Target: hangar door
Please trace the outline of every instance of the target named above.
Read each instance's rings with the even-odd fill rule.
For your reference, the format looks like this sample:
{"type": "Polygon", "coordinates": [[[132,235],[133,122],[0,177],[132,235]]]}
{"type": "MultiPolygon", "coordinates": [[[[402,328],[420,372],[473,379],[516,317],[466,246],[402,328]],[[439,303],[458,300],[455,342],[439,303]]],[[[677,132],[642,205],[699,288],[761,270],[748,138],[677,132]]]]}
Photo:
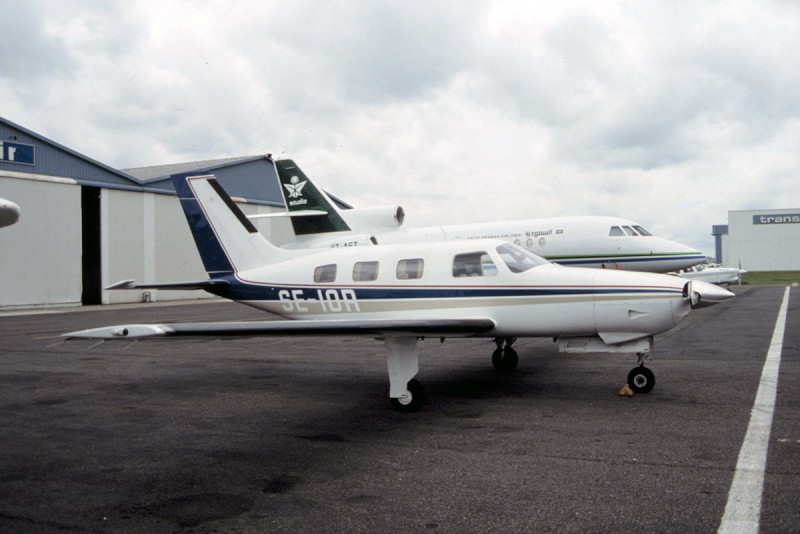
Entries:
{"type": "Polygon", "coordinates": [[[81,301],[83,305],[98,305],[102,303],[101,270],[101,219],[100,215],[101,207],[100,197],[101,189],[96,187],[82,186],[81,191],[82,225],[82,294],[81,301]]]}

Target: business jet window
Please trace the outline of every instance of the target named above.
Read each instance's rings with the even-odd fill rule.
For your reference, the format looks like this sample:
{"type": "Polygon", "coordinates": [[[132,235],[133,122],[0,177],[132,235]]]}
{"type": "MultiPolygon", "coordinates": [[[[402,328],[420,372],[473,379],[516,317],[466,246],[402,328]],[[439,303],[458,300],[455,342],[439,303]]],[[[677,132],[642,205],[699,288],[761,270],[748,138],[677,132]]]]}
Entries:
{"type": "Polygon", "coordinates": [[[608,235],[612,237],[625,236],[625,234],[622,229],[618,226],[612,226],[608,235]]]}
{"type": "Polygon", "coordinates": [[[638,235],[631,227],[627,226],[623,226],[622,228],[623,228],[627,235],[632,236],[636,236],[638,235]]]}
{"type": "Polygon", "coordinates": [[[396,270],[396,276],[398,280],[418,279],[422,277],[424,269],[424,260],[420,258],[421,259],[407,259],[399,261],[396,270]]]}
{"type": "Polygon", "coordinates": [[[453,277],[459,277],[488,276],[493,276],[497,274],[497,269],[494,263],[486,252],[474,252],[476,253],[459,254],[454,257],[453,266],[453,277]]]}
{"type": "Polygon", "coordinates": [[[633,227],[640,235],[645,236],[652,236],[652,234],[647,231],[642,227],[638,225],[634,225],[633,227]]]}
{"type": "Polygon", "coordinates": [[[376,261],[371,261],[367,262],[358,262],[354,264],[353,273],[353,281],[372,281],[377,280],[379,263],[376,261]]]}
{"type": "Polygon", "coordinates": [[[533,253],[522,248],[511,244],[499,245],[496,249],[500,256],[511,272],[516,273],[523,272],[540,265],[548,264],[549,262],[533,253]]]}
{"type": "Polygon", "coordinates": [[[335,281],[337,268],[336,264],[328,264],[315,268],[314,275],[314,282],[319,283],[330,283],[335,281]]]}

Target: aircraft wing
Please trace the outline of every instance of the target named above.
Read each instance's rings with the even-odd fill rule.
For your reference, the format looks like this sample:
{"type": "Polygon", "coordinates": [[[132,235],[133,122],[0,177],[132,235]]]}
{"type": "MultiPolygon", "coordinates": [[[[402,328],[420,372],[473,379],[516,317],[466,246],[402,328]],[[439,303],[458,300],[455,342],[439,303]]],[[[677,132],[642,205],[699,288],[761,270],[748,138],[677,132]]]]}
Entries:
{"type": "Polygon", "coordinates": [[[125,339],[157,336],[242,337],[294,335],[349,335],[375,337],[400,336],[465,337],[487,332],[495,328],[497,324],[490,318],[473,318],[471,319],[421,319],[325,320],[279,320],[236,322],[218,322],[155,324],[139,324],[111,326],[66,333],[61,336],[67,339],[125,339]]]}

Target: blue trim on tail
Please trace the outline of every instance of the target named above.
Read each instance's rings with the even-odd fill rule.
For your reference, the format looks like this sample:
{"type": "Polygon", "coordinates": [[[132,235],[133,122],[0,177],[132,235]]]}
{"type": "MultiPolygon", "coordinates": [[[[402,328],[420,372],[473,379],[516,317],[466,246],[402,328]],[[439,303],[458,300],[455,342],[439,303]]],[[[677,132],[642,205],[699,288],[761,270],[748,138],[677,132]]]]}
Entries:
{"type": "Polygon", "coordinates": [[[212,227],[187,181],[188,177],[198,175],[195,173],[179,173],[171,176],[174,186],[187,220],[206,271],[211,278],[217,278],[225,274],[233,273],[234,269],[212,227]]]}

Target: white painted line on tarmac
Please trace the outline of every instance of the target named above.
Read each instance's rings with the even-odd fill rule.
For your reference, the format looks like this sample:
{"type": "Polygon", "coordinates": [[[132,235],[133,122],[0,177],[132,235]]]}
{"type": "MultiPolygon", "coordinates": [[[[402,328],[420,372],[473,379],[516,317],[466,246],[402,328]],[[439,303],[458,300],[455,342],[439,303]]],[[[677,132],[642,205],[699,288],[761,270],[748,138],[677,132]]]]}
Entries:
{"type": "Polygon", "coordinates": [[[762,372],[760,381],[747,430],[738,458],[737,464],[724,513],[718,532],[726,534],[731,533],[758,533],[759,527],[764,479],[767,460],[767,454],[776,398],[780,364],[790,291],[788,286],[785,291],[762,372]]]}

